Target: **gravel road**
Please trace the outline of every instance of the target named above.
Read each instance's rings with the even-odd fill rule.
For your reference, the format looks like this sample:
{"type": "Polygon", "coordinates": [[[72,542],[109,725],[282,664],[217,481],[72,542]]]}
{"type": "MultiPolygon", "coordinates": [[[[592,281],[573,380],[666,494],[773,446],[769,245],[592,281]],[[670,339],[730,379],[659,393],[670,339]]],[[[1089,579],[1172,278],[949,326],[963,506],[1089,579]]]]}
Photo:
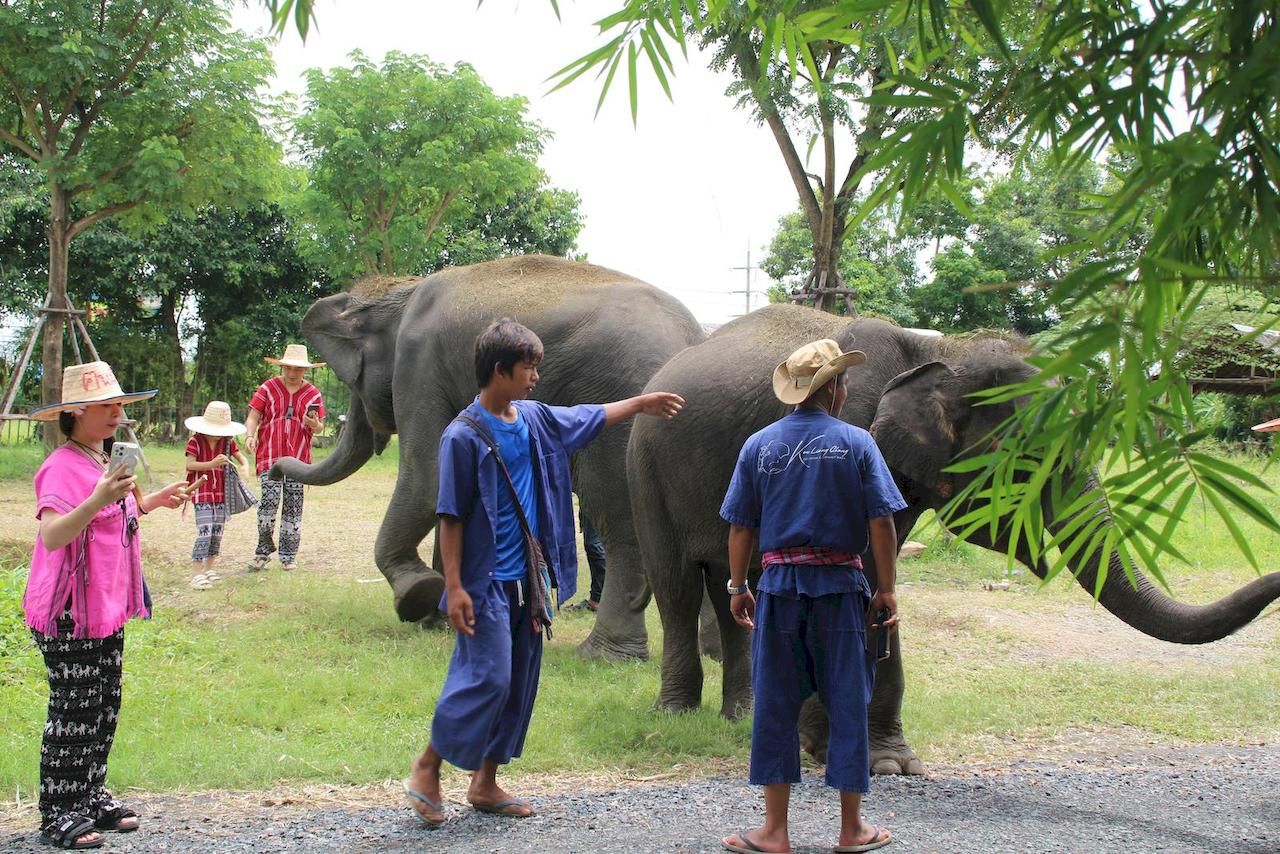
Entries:
{"type": "MultiPolygon", "coordinates": [[[[897,838],[887,854],[911,852],[1200,852],[1280,852],[1280,751],[1273,745],[1170,748],[1116,758],[1080,757],[1054,761],[1026,760],[978,769],[937,766],[925,778],[876,778],[865,808],[869,820],[890,826],[897,838]]],[[[400,804],[314,808],[262,798],[213,794],[137,796],[131,799],[145,814],[142,832],[109,836],[107,850],[122,852],[385,852],[416,851],[517,852],[711,852],[720,850],[719,837],[755,826],[759,819],[760,793],[738,779],[694,779],[607,789],[552,792],[532,798],[539,815],[522,821],[482,815],[456,802],[447,805],[448,824],[438,831],[421,829],[400,804]]],[[[816,771],[806,769],[804,782],[794,791],[791,812],[792,841],[799,853],[829,852],[837,834],[838,802],[816,771]]],[[[14,830],[19,817],[29,829],[36,816],[9,812],[0,828],[0,851],[51,852],[32,830],[14,830]]]]}

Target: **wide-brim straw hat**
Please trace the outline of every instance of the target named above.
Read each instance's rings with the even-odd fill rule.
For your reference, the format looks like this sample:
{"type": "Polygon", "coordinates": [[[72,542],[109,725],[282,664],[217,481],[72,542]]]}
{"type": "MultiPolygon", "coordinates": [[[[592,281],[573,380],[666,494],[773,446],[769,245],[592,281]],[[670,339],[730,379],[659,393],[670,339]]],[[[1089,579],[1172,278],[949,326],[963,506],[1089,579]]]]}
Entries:
{"type": "Polygon", "coordinates": [[[185,419],[185,426],[193,432],[215,436],[225,437],[241,435],[246,432],[246,425],[231,420],[231,409],[228,403],[221,401],[212,401],[206,407],[203,416],[193,416],[185,419]]]}
{"type": "Polygon", "coordinates": [[[123,392],[109,364],[102,360],[82,364],[66,366],[63,371],[62,391],[63,401],[39,407],[29,413],[28,418],[40,421],[53,421],[63,412],[92,404],[117,403],[123,405],[151,398],[159,392],[155,389],[137,392],[123,392]]]}
{"type": "Polygon", "coordinates": [[[861,351],[842,352],[836,341],[829,339],[823,339],[803,345],[778,365],[773,374],[773,389],[777,398],[786,404],[797,405],[803,402],[846,369],[864,363],[867,356],[861,351]]]}
{"type": "Polygon", "coordinates": [[[287,344],[282,358],[264,357],[265,361],[272,364],[306,368],[312,368],[324,366],[327,362],[310,362],[306,346],[301,344],[287,344]]]}

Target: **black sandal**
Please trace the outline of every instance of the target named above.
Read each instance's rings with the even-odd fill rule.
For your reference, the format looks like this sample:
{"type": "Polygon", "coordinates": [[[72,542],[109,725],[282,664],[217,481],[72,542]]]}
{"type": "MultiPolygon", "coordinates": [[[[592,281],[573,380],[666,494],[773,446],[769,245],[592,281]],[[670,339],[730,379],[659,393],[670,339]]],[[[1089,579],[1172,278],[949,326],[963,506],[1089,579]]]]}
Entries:
{"type": "Polygon", "coordinates": [[[130,818],[139,819],[139,813],[114,798],[104,802],[97,807],[95,815],[95,825],[97,829],[104,831],[125,833],[134,831],[139,828],[140,822],[136,821],[122,826],[122,822],[130,818]]]}
{"type": "Polygon", "coordinates": [[[94,821],[83,814],[72,812],[50,821],[41,827],[41,835],[46,842],[64,849],[85,849],[101,847],[105,841],[94,821]],[[80,839],[91,834],[97,835],[97,839],[84,842],[80,839]]]}

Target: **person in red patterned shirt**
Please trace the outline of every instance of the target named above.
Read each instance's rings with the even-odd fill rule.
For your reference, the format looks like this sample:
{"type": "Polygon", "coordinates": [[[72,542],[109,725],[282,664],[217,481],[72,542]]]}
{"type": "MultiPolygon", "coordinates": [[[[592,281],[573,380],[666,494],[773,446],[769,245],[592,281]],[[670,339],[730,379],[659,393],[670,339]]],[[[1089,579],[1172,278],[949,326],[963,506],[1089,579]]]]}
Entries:
{"type": "Polygon", "coordinates": [[[233,437],[246,433],[246,425],[232,421],[230,406],[223,401],[210,401],[203,415],[187,418],[184,425],[194,433],[185,449],[188,484],[200,483],[190,495],[195,509],[196,538],[193,545],[192,559],[196,573],[190,584],[197,589],[206,589],[220,578],[214,569],[228,515],[225,493],[226,465],[233,462],[243,471],[248,464],[233,437]]]}
{"type": "Polygon", "coordinates": [[[305,463],[312,462],[311,447],[314,434],[322,429],[325,413],[322,395],[319,390],[305,379],[306,370],[327,364],[310,362],[305,344],[288,344],[281,358],[266,357],[266,362],[281,366],[281,374],[264,382],[251,398],[246,424],[248,435],[245,447],[254,454],[261,487],[258,515],[259,540],[249,570],[254,571],[264,569],[277,548],[274,540],[276,512],[280,510],[279,554],[283,570],[295,569],[300,544],[303,503],[303,484],[287,478],[278,481],[269,479],[266,474],[275,461],[282,457],[293,457],[305,463]]]}

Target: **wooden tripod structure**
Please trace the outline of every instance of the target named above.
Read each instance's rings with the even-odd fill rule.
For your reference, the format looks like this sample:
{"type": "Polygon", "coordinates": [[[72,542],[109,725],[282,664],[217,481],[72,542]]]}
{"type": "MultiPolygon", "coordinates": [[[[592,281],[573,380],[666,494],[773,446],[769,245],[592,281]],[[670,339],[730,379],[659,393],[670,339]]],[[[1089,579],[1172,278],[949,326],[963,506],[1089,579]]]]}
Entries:
{"type": "MultiPolygon", "coordinates": [[[[26,419],[26,415],[11,413],[22,378],[28,366],[48,315],[54,313],[65,314],[68,318],[67,331],[76,363],[83,365],[84,361],[77,335],[82,339],[91,361],[99,361],[100,357],[82,319],[86,311],[76,309],[66,297],[66,308],[51,308],[52,295],[47,295],[39,310],[27,341],[5,389],[0,414],[0,421],[26,419]]],[[[125,423],[125,429],[130,441],[141,446],[131,423],[125,423]]],[[[152,474],[144,450],[142,456],[143,466],[149,480],[152,474]]]]}

